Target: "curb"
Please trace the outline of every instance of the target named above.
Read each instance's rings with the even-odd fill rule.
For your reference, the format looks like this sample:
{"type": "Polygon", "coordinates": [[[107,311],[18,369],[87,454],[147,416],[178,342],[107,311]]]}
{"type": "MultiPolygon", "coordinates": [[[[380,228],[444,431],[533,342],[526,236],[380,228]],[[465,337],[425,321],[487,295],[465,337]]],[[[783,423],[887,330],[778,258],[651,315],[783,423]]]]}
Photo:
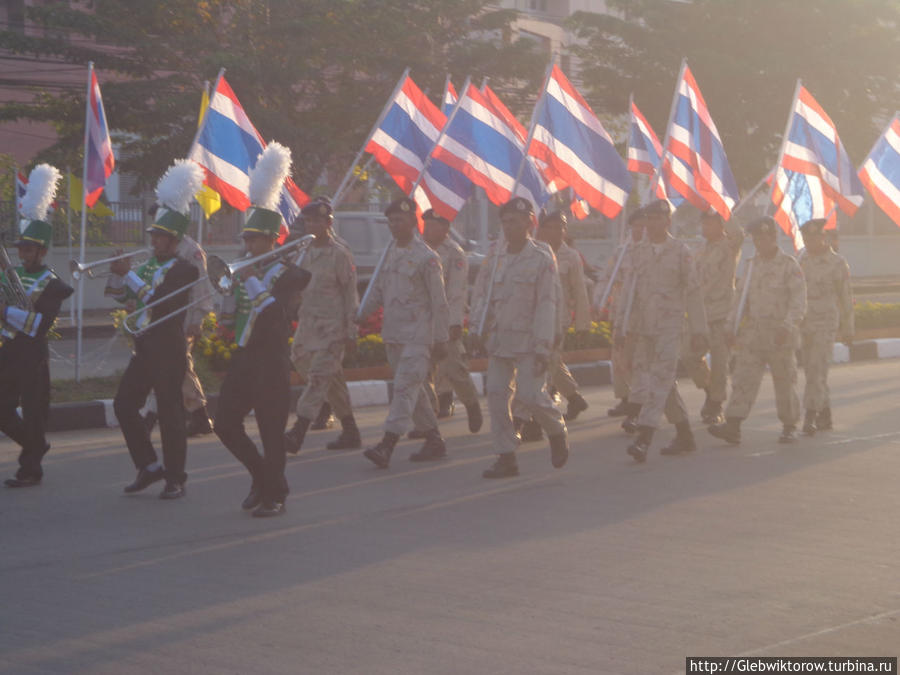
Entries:
{"type": "MultiPolygon", "coordinates": [[[[118,426],[110,399],[79,402],[54,404],[50,409],[47,431],[65,431],[118,426]]],[[[900,338],[883,338],[854,343],[849,347],[840,343],[834,344],[832,360],[835,364],[879,359],[900,358],[900,338]]],[[[368,380],[347,382],[353,408],[360,408],[389,404],[393,393],[393,381],[368,380]]],[[[597,361],[568,366],[579,386],[604,386],[612,383],[612,366],[610,361],[597,361]]],[[[471,373],[472,378],[477,390],[484,394],[486,390],[486,373],[471,373]]],[[[212,393],[208,398],[208,411],[214,416],[218,395],[212,393]]],[[[291,392],[291,411],[302,391],[302,387],[292,387],[291,392]]]]}

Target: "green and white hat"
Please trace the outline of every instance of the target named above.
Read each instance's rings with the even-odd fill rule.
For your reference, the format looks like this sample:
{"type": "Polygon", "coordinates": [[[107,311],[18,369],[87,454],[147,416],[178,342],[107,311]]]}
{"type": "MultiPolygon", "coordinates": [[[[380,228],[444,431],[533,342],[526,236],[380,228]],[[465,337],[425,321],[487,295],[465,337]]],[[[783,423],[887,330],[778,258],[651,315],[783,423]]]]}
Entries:
{"type": "Polygon", "coordinates": [[[20,237],[15,246],[34,244],[48,249],[52,240],[52,225],[46,220],[49,209],[56,195],[57,185],[61,175],[58,169],[48,164],[38,164],[30,173],[26,192],[22,200],[22,218],[19,223],[20,237]]]}
{"type": "Polygon", "coordinates": [[[202,168],[190,159],[179,159],[173,164],[160,179],[156,189],[158,207],[154,222],[146,232],[163,232],[179,239],[185,235],[190,224],[190,205],[195,195],[202,187],[205,175],[202,168]]]}
{"type": "Polygon", "coordinates": [[[282,215],[277,209],[281,196],[281,190],[285,180],[290,175],[291,161],[291,150],[273,140],[260,154],[255,165],[249,172],[249,196],[252,206],[248,208],[246,222],[240,236],[265,235],[275,237],[279,235],[282,222],[282,215]]]}

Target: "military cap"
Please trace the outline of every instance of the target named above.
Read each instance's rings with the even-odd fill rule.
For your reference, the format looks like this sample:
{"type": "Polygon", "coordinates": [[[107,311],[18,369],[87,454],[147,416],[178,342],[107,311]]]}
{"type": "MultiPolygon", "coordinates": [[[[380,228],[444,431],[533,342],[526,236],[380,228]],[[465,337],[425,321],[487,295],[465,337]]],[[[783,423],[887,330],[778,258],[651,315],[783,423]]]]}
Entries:
{"type": "Polygon", "coordinates": [[[389,216],[395,213],[405,213],[415,215],[416,213],[416,203],[411,198],[403,197],[395,200],[388,205],[384,212],[385,216],[389,216]]]}
{"type": "Polygon", "coordinates": [[[539,222],[539,226],[543,226],[551,223],[558,222],[563,225],[567,225],[567,218],[564,212],[557,210],[545,213],[542,213],[539,222]]]}
{"type": "Polygon", "coordinates": [[[758,234],[771,234],[777,232],[777,225],[774,219],[769,216],[764,216],[753,221],[745,227],[748,234],[752,236],[758,234]]]}
{"type": "Polygon", "coordinates": [[[800,230],[803,235],[814,235],[823,233],[825,227],[827,223],[827,219],[823,218],[815,218],[805,222],[800,226],[800,230]]]}
{"type": "Polygon", "coordinates": [[[434,210],[430,208],[424,212],[423,216],[423,220],[431,220],[440,222],[442,224],[449,226],[450,222],[449,220],[437,214],[434,210]]]}
{"type": "Polygon", "coordinates": [[[315,199],[302,207],[301,214],[305,217],[327,217],[333,215],[333,208],[330,202],[326,199],[315,199]]]}
{"type": "Polygon", "coordinates": [[[534,209],[532,204],[529,200],[522,197],[515,197],[504,204],[500,206],[500,215],[501,217],[507,213],[520,213],[530,215],[534,215],[534,209]]]}

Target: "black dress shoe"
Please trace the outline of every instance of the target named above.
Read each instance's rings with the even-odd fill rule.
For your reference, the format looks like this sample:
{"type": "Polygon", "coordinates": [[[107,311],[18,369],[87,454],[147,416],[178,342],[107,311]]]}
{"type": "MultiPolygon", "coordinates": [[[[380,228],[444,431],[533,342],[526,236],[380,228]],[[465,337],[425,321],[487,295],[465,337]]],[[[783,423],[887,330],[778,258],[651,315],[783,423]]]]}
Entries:
{"type": "Polygon", "coordinates": [[[242,509],[247,511],[255,509],[261,502],[261,492],[255,481],[251,486],[250,490],[247,496],[243,501],[241,505],[242,509]]]}
{"type": "Polygon", "coordinates": [[[483,421],[482,411],[481,410],[480,405],[477,400],[475,403],[466,406],[468,422],[468,426],[470,433],[478,433],[482,427],[483,421]]]}
{"type": "Polygon", "coordinates": [[[186,495],[185,486],[181,483],[171,482],[167,482],[162,492],[160,493],[159,498],[165,500],[172,500],[181,498],[186,495]]]}
{"type": "Polygon", "coordinates": [[[153,471],[143,468],[139,470],[135,479],[131,484],[127,485],[124,489],[124,493],[136,493],[146,488],[156,482],[163,479],[164,475],[164,471],[161,467],[153,471]]]}
{"type": "Polygon", "coordinates": [[[41,477],[25,476],[20,477],[16,477],[4,480],[4,484],[8,487],[13,488],[33,487],[41,484],[41,477]]]}
{"type": "Polygon", "coordinates": [[[255,508],[252,513],[253,517],[258,518],[271,517],[283,515],[286,510],[283,502],[263,502],[255,508]]]}

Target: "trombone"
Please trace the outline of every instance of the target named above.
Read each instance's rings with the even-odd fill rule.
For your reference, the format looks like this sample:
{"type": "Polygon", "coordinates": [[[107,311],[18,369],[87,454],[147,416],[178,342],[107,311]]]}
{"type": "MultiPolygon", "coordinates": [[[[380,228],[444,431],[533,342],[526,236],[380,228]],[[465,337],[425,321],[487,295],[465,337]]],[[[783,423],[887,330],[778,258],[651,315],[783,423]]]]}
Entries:
{"type": "Polygon", "coordinates": [[[143,307],[127,315],[122,323],[126,331],[136,338],[155,326],[156,326],[217,294],[226,295],[230,293],[233,287],[233,277],[238,271],[264,261],[297,254],[291,265],[298,265],[302,260],[304,253],[315,237],[311,235],[306,235],[274,250],[252,258],[243,258],[231,263],[226,263],[220,256],[210,255],[207,261],[207,275],[199,278],[159,298],[154,299],[143,307]],[[144,325],[139,324],[147,311],[177,295],[188,291],[195,286],[208,281],[212,285],[213,291],[193,300],[161,317],[155,319],[144,325]]]}
{"type": "Polygon", "coordinates": [[[77,281],[83,277],[91,279],[99,278],[109,276],[111,272],[98,273],[94,271],[98,266],[116,261],[125,258],[138,257],[140,262],[146,262],[152,254],[152,249],[148,248],[143,248],[136,251],[120,254],[112,257],[90,262],[81,262],[75,259],[70,260],[70,271],[72,279],[77,281]]]}

